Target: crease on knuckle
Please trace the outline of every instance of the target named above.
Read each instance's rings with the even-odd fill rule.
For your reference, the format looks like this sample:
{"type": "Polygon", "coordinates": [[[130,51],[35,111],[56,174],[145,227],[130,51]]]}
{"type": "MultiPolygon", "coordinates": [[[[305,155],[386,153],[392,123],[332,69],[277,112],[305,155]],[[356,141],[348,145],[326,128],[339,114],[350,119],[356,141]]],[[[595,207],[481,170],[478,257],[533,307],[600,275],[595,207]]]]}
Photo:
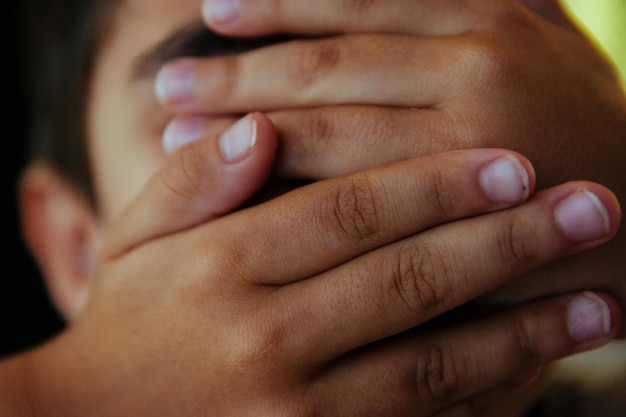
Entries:
{"type": "Polygon", "coordinates": [[[419,399],[425,402],[439,406],[449,404],[456,399],[460,392],[460,383],[459,379],[462,372],[464,372],[463,365],[458,361],[453,352],[453,348],[442,344],[438,344],[430,347],[428,351],[417,358],[416,365],[416,392],[419,399]]]}
{"type": "Polygon", "coordinates": [[[335,132],[335,121],[332,116],[332,112],[328,113],[322,110],[312,110],[307,117],[307,122],[303,130],[304,136],[299,137],[304,144],[307,155],[326,155],[325,149],[327,149],[333,139],[335,132]]]}
{"type": "Polygon", "coordinates": [[[393,270],[391,283],[394,292],[410,312],[419,312],[436,310],[444,301],[447,287],[449,287],[449,278],[445,269],[439,268],[440,258],[433,249],[426,244],[406,245],[398,252],[396,268],[393,270]]]}
{"type": "Polygon", "coordinates": [[[329,41],[313,43],[309,41],[304,48],[301,48],[302,52],[293,54],[291,69],[289,75],[294,84],[299,88],[312,87],[318,80],[326,75],[336,68],[340,59],[340,50],[337,44],[329,41]]]}
{"type": "Polygon", "coordinates": [[[175,160],[174,165],[160,171],[159,177],[164,187],[185,200],[190,200],[202,194],[203,183],[202,179],[207,169],[207,162],[194,147],[184,147],[175,154],[175,160]]]}
{"type": "Polygon", "coordinates": [[[515,328],[514,341],[518,356],[521,364],[527,367],[529,362],[533,364],[540,363],[544,359],[545,354],[537,343],[535,342],[534,333],[528,322],[521,317],[518,317],[515,321],[514,330],[515,328]]]}
{"type": "Polygon", "coordinates": [[[239,56],[235,55],[228,55],[224,56],[220,56],[219,59],[214,61],[215,65],[219,65],[215,69],[219,76],[214,78],[220,81],[217,88],[217,94],[211,97],[211,101],[218,102],[226,101],[235,97],[237,92],[238,82],[241,78],[241,61],[239,56]]]}
{"type": "Polygon", "coordinates": [[[512,262],[516,265],[532,266],[537,262],[538,256],[538,241],[532,229],[524,222],[520,216],[513,215],[509,217],[499,236],[499,248],[502,259],[505,264],[509,264],[512,262]]]}
{"type": "Polygon", "coordinates": [[[431,186],[430,190],[431,194],[429,201],[436,203],[441,216],[448,220],[456,216],[456,199],[453,190],[457,189],[454,183],[441,167],[435,166],[433,168],[431,179],[431,186]]]}
{"type": "Polygon", "coordinates": [[[371,181],[366,175],[358,175],[349,180],[347,179],[337,187],[335,196],[330,215],[331,217],[331,227],[336,226],[342,232],[344,236],[350,239],[359,241],[366,240],[373,238],[380,233],[380,216],[377,199],[372,186],[371,181]]]}

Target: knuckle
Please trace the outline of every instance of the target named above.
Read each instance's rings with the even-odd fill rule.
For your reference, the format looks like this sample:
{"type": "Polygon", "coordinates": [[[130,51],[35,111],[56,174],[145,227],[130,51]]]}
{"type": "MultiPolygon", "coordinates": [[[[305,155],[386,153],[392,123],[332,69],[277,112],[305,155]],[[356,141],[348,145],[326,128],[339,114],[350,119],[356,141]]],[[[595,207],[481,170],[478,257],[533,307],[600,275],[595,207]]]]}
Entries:
{"type": "Polygon", "coordinates": [[[523,364],[532,363],[538,363],[545,357],[545,353],[541,348],[540,344],[536,343],[535,333],[528,321],[521,317],[516,317],[514,328],[515,329],[514,340],[516,353],[523,364]]]}
{"type": "Polygon", "coordinates": [[[428,201],[434,202],[436,205],[441,217],[448,219],[455,217],[455,214],[457,210],[457,197],[454,192],[457,188],[456,183],[440,166],[433,166],[432,168],[430,184],[431,185],[428,189],[429,193],[428,201]]]}
{"type": "Polygon", "coordinates": [[[347,238],[360,241],[372,238],[380,232],[380,222],[377,197],[369,178],[365,175],[360,175],[345,180],[340,183],[334,191],[335,195],[334,200],[330,206],[329,212],[330,222],[330,227],[338,230],[347,238]]]}
{"type": "Polygon", "coordinates": [[[230,344],[230,348],[225,353],[224,363],[233,368],[256,374],[263,374],[272,369],[277,372],[282,370],[277,369],[285,360],[283,353],[285,345],[290,333],[284,321],[279,318],[276,313],[266,317],[262,320],[249,319],[239,327],[239,331],[231,332],[231,338],[234,334],[237,339],[230,344]]]}
{"type": "Polygon", "coordinates": [[[194,300],[194,305],[205,305],[207,299],[214,298],[219,294],[231,293],[247,289],[243,284],[249,282],[246,272],[254,269],[250,264],[248,247],[239,241],[235,242],[228,239],[221,240],[218,244],[219,250],[214,242],[208,241],[205,234],[201,233],[194,236],[191,247],[196,248],[191,255],[181,255],[180,259],[188,257],[190,265],[194,265],[194,270],[200,272],[195,274],[178,274],[174,284],[182,294],[184,300],[194,300]]]}
{"type": "Polygon", "coordinates": [[[477,92],[494,91],[498,91],[498,88],[506,87],[508,82],[515,73],[505,53],[506,49],[501,47],[498,40],[489,38],[485,36],[476,34],[468,37],[464,42],[464,47],[458,49],[459,56],[457,56],[458,64],[457,68],[463,69],[461,73],[466,74],[457,80],[467,89],[471,89],[468,93],[473,94],[477,92]]]}
{"type": "Polygon", "coordinates": [[[185,200],[191,200],[201,194],[203,181],[202,180],[206,172],[210,167],[202,153],[197,151],[196,147],[192,146],[188,146],[182,148],[174,154],[174,162],[165,169],[160,171],[159,177],[164,187],[185,200]]]}
{"type": "Polygon", "coordinates": [[[400,300],[409,311],[418,312],[438,309],[444,301],[449,288],[450,281],[446,269],[442,267],[441,257],[433,248],[426,244],[408,245],[399,251],[396,262],[396,266],[392,269],[390,284],[395,298],[400,300]]]}
{"type": "Polygon", "coordinates": [[[418,399],[427,403],[439,405],[449,404],[456,399],[460,392],[460,375],[465,371],[463,365],[454,354],[452,347],[443,345],[434,345],[426,352],[417,357],[416,364],[416,390],[418,399]]]}
{"type": "Polygon", "coordinates": [[[213,67],[212,72],[219,75],[217,76],[209,74],[211,79],[218,80],[220,81],[215,86],[215,93],[211,95],[211,101],[216,102],[224,101],[232,98],[236,96],[238,84],[238,81],[241,77],[241,58],[235,55],[231,56],[221,56],[212,62],[213,67]]]}
{"type": "Polygon", "coordinates": [[[305,147],[305,151],[309,155],[326,155],[325,149],[331,144],[335,131],[335,121],[331,113],[320,110],[313,110],[309,113],[302,131],[303,136],[299,136],[298,139],[301,140],[305,147]]]}
{"type": "Polygon", "coordinates": [[[304,44],[305,48],[299,48],[297,53],[291,54],[291,61],[289,76],[295,86],[302,87],[310,87],[319,79],[331,72],[338,65],[340,58],[340,49],[336,42],[327,41],[325,42],[308,42],[304,44]]]}
{"type": "Polygon", "coordinates": [[[538,240],[532,228],[519,216],[512,215],[508,218],[498,236],[498,246],[501,259],[504,264],[527,265],[533,265],[537,262],[538,256],[538,240]]]}

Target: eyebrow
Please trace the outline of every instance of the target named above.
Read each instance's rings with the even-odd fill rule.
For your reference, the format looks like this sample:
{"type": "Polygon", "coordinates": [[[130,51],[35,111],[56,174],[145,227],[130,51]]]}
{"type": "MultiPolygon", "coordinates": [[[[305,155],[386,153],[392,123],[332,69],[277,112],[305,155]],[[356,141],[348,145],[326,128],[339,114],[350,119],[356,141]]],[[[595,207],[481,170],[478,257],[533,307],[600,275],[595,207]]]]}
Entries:
{"type": "Polygon", "coordinates": [[[232,55],[263,47],[298,39],[299,37],[283,34],[257,38],[235,38],[222,36],[206,28],[201,20],[197,20],[176,30],[156,45],[138,56],[135,60],[131,75],[131,80],[136,81],[154,76],[163,65],[175,59],[185,57],[212,57],[232,55]]]}

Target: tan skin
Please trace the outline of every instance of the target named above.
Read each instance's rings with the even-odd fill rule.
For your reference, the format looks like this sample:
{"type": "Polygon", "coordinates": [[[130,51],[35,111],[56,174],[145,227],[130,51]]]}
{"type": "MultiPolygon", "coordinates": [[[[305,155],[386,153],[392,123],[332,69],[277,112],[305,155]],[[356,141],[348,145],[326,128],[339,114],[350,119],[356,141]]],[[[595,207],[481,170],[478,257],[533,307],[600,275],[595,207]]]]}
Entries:
{"type": "MultiPolygon", "coordinates": [[[[503,147],[521,152],[532,159],[538,172],[539,189],[582,177],[609,186],[621,201],[626,201],[626,182],[622,171],[626,161],[626,98],[612,67],[566,17],[555,0],[521,2],[496,0],[396,1],[391,7],[388,1],[320,1],[313,9],[307,1],[242,0],[238,17],[225,21],[204,14],[208,27],[219,32],[239,36],[254,36],[277,32],[321,35],[340,34],[325,40],[292,43],[230,58],[184,61],[188,69],[194,63],[195,84],[188,99],[160,97],[168,109],[180,113],[216,113],[268,111],[279,129],[282,147],[277,169],[278,176],[318,179],[341,175],[389,162],[458,149],[490,147],[503,147]]],[[[621,233],[608,247],[548,267],[487,298],[489,302],[510,304],[544,295],[591,288],[609,291],[626,307],[625,257],[626,234],[621,233]]]]}
{"type": "Polygon", "coordinates": [[[468,150],[415,158],[319,182],[253,207],[227,215],[257,190],[270,173],[279,140],[273,123],[259,112],[246,117],[226,134],[210,134],[168,156],[161,151],[160,134],[168,118],[151,94],[151,81],[128,86],[133,60],[171,30],[197,18],[198,2],[129,0],[122,7],[96,64],[89,108],[90,141],[98,194],[98,216],[50,167],[35,164],[24,177],[22,196],[27,237],[47,276],[57,303],[72,321],[70,328],[50,343],[0,364],[0,403],[8,415],[153,415],[305,415],[487,415],[521,390],[530,379],[508,383],[515,376],[564,356],[603,345],[617,335],[621,316],[617,303],[605,293],[570,294],[526,304],[502,313],[444,329],[403,333],[551,261],[607,243],[617,232],[621,218],[618,202],[609,190],[592,182],[570,182],[532,194],[536,180],[530,162],[515,152],[496,149],[468,150]],[[585,238],[559,220],[580,197],[592,202],[579,220],[590,226],[585,238]],[[238,153],[243,142],[253,146],[238,153]]]}

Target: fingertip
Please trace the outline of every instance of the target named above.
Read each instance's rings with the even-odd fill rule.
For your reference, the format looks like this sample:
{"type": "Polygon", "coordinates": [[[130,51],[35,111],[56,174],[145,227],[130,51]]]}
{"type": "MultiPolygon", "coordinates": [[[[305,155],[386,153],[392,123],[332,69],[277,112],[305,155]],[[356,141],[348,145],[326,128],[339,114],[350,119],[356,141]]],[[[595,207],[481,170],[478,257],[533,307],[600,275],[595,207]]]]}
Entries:
{"type": "Polygon", "coordinates": [[[236,24],[240,17],[241,1],[239,0],[204,0],[202,4],[202,17],[206,24],[213,28],[222,29],[230,27],[236,24]]]}
{"type": "Polygon", "coordinates": [[[276,148],[278,144],[278,133],[276,127],[274,123],[268,116],[263,113],[259,112],[253,112],[248,115],[255,121],[257,130],[257,141],[263,141],[264,146],[268,146],[276,148]]]}
{"type": "Polygon", "coordinates": [[[492,202],[500,204],[513,204],[522,202],[528,199],[531,192],[531,176],[532,166],[529,170],[530,163],[522,158],[512,154],[507,154],[490,161],[487,165],[482,168],[480,175],[480,183],[484,191],[492,202]]]}
{"type": "Polygon", "coordinates": [[[235,37],[258,36],[262,36],[274,33],[280,32],[279,28],[273,27],[271,22],[273,15],[270,11],[270,7],[266,4],[261,4],[257,0],[244,2],[241,0],[203,0],[201,11],[202,18],[206,26],[217,33],[235,37]]]}
{"type": "Polygon", "coordinates": [[[612,340],[618,336],[622,327],[623,320],[623,316],[622,309],[618,301],[612,296],[606,293],[602,292],[593,292],[593,294],[601,300],[606,306],[610,319],[610,325],[607,326],[606,331],[608,338],[612,340]]]}
{"type": "Polygon", "coordinates": [[[570,336],[575,342],[579,344],[579,349],[584,350],[600,347],[615,338],[621,326],[621,321],[622,317],[621,310],[618,304],[612,297],[607,294],[588,291],[578,294],[567,302],[566,319],[567,329],[570,336]]]}
{"type": "Polygon", "coordinates": [[[154,84],[154,93],[158,101],[163,105],[169,107],[178,105],[188,102],[193,95],[195,80],[196,60],[187,58],[177,60],[166,64],[157,73],[154,84]]]}
{"type": "Polygon", "coordinates": [[[219,147],[221,155],[225,163],[232,164],[240,162],[252,153],[257,142],[257,123],[255,119],[252,115],[248,115],[238,121],[232,126],[220,135],[219,140],[219,147]]]}
{"type": "Polygon", "coordinates": [[[247,162],[253,156],[251,163],[254,165],[265,166],[268,173],[275,158],[278,144],[277,133],[275,126],[267,116],[259,112],[255,112],[247,115],[240,119],[218,137],[218,147],[223,160],[226,164],[235,165],[243,162],[247,162]]]}
{"type": "Polygon", "coordinates": [[[590,190],[598,199],[601,204],[605,207],[610,220],[609,235],[613,235],[616,234],[621,224],[622,216],[621,204],[618,198],[611,190],[604,186],[598,184],[590,183],[589,186],[590,190]]]}
{"type": "Polygon", "coordinates": [[[593,244],[600,243],[610,240],[617,233],[621,220],[621,208],[615,195],[608,188],[592,183],[581,182],[575,184],[573,189],[559,200],[554,209],[555,220],[560,231],[570,241],[580,244],[593,244]]]}
{"type": "Polygon", "coordinates": [[[186,117],[172,120],[166,127],[163,133],[162,140],[163,149],[166,155],[170,155],[182,147],[188,144],[196,141],[200,139],[204,136],[204,129],[205,119],[198,117],[186,117]]]}

